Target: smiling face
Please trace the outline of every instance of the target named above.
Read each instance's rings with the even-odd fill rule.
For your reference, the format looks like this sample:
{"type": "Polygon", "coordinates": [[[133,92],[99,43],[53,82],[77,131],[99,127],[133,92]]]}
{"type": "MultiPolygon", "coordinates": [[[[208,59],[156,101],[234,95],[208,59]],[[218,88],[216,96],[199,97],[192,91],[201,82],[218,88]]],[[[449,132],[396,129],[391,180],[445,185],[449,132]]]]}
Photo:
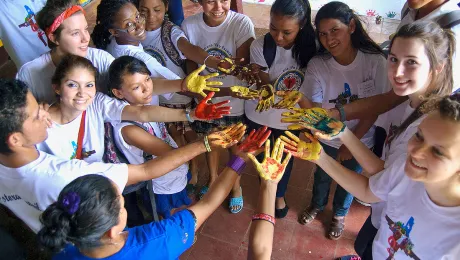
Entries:
{"type": "Polygon", "coordinates": [[[88,30],[88,25],[85,17],[82,12],[78,12],[63,21],[61,25],[62,29],[59,35],[59,41],[53,34],[50,39],[57,45],[57,49],[62,53],[67,54],[73,54],[78,56],[85,57],[87,54],[90,37],[88,30]]]}
{"type": "Polygon", "coordinates": [[[343,23],[337,19],[330,18],[328,19],[323,19],[319,22],[319,26],[318,31],[319,39],[323,47],[334,57],[339,57],[346,54],[353,48],[351,40],[351,35],[355,29],[355,24],[352,19],[349,26],[343,23]]]}
{"type": "Polygon", "coordinates": [[[440,112],[436,111],[429,114],[422,122],[419,126],[418,132],[409,140],[408,147],[408,156],[406,162],[405,169],[407,176],[413,180],[428,183],[435,183],[444,181],[448,181],[460,172],[460,160],[458,160],[460,153],[460,124],[454,121],[442,118],[440,112]]]}
{"type": "Polygon", "coordinates": [[[403,96],[414,95],[419,96],[424,94],[430,84],[432,72],[429,59],[426,53],[422,40],[414,38],[404,38],[398,37],[393,42],[387,62],[388,62],[388,78],[392,86],[395,93],[399,96],[403,96]]]}
{"type": "Polygon", "coordinates": [[[132,105],[148,105],[152,101],[153,87],[152,78],[148,75],[139,73],[129,74],[124,73],[123,77],[123,81],[121,89],[112,89],[113,94],[120,99],[124,99],[132,105]]]}
{"type": "Polygon", "coordinates": [[[230,0],[200,0],[200,4],[202,5],[204,15],[205,15],[208,20],[209,21],[214,25],[219,25],[224,22],[230,9],[230,0]]]}
{"type": "Polygon", "coordinates": [[[63,107],[78,111],[85,111],[92,102],[96,93],[95,76],[92,72],[85,68],[75,67],[66,74],[65,77],[61,80],[61,84],[58,86],[54,86],[56,93],[60,96],[60,100],[61,108],[63,107]]]}
{"type": "Polygon", "coordinates": [[[152,31],[157,29],[160,28],[163,22],[166,11],[167,13],[167,8],[162,0],[141,0],[139,3],[139,10],[141,14],[142,15],[146,18],[145,29],[148,31],[152,31]]]}
{"type": "Polygon", "coordinates": [[[288,48],[292,47],[298,34],[300,30],[299,20],[293,17],[280,15],[281,14],[272,13],[270,17],[270,33],[274,40],[277,46],[288,49],[288,48]]]}
{"type": "Polygon", "coordinates": [[[21,146],[29,147],[32,146],[32,147],[46,140],[47,136],[48,136],[47,129],[46,117],[48,113],[42,109],[41,109],[36,100],[30,91],[27,94],[27,104],[25,108],[26,119],[23,124],[23,128],[21,133],[14,133],[19,134],[21,142],[21,146]]]}
{"type": "Polygon", "coordinates": [[[128,41],[135,41],[139,42],[145,40],[146,36],[145,29],[145,17],[141,15],[135,6],[131,3],[127,3],[121,7],[115,16],[114,21],[115,21],[112,25],[113,29],[109,29],[111,34],[118,38],[122,38],[128,41]]]}

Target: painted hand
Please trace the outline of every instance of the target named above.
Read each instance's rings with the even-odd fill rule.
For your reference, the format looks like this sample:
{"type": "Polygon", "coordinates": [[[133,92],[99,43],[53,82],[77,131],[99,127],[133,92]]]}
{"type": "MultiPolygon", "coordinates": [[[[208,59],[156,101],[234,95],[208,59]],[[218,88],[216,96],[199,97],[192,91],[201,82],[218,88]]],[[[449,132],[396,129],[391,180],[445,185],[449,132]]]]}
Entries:
{"type": "Polygon", "coordinates": [[[277,103],[272,107],[279,109],[285,109],[293,107],[301,100],[302,96],[302,94],[298,91],[292,90],[294,91],[276,91],[276,95],[283,98],[283,99],[277,103]]]}
{"type": "Polygon", "coordinates": [[[215,92],[210,92],[197,106],[194,112],[196,119],[204,121],[209,120],[221,118],[225,115],[226,115],[230,114],[231,107],[227,106],[222,106],[229,103],[230,101],[228,100],[224,101],[214,104],[207,102],[214,96],[215,92]]]}
{"type": "Polygon", "coordinates": [[[267,126],[265,126],[260,128],[256,131],[257,130],[252,130],[249,134],[247,138],[238,146],[238,148],[241,152],[248,153],[253,153],[259,150],[271,134],[271,130],[268,130],[267,126]]]}
{"type": "Polygon", "coordinates": [[[260,177],[265,180],[271,181],[277,183],[281,179],[283,175],[287,165],[291,157],[289,152],[281,164],[281,161],[284,149],[284,145],[278,137],[272,151],[271,157],[270,154],[270,140],[267,140],[265,144],[265,155],[264,160],[260,163],[253,154],[248,154],[248,156],[253,162],[257,171],[258,171],[260,177]]]}
{"type": "Polygon", "coordinates": [[[266,69],[266,67],[262,67],[256,64],[240,65],[236,64],[235,61],[241,61],[245,59],[230,58],[226,58],[221,60],[218,66],[218,70],[228,75],[234,76],[241,80],[245,81],[251,85],[254,84],[262,82],[259,77],[259,72],[266,69]]]}
{"type": "Polygon", "coordinates": [[[272,85],[268,84],[267,85],[263,85],[259,91],[259,100],[258,104],[256,108],[256,112],[260,112],[267,111],[273,106],[274,102],[274,89],[272,85]]]}
{"type": "Polygon", "coordinates": [[[285,146],[285,151],[290,152],[293,156],[298,158],[304,160],[314,161],[319,159],[321,154],[322,148],[321,144],[310,134],[304,132],[304,135],[312,142],[308,143],[303,141],[289,131],[284,131],[287,136],[282,136],[280,137],[283,142],[285,146]]]}
{"type": "Polygon", "coordinates": [[[208,140],[211,147],[212,148],[220,147],[221,148],[228,148],[238,143],[244,135],[246,128],[245,124],[240,123],[235,125],[230,126],[225,129],[224,130],[215,132],[208,135],[208,140]]]}
{"type": "Polygon", "coordinates": [[[252,100],[258,98],[259,94],[258,95],[258,91],[250,89],[251,88],[240,86],[234,86],[230,87],[231,92],[235,95],[235,97],[242,99],[252,100]]]}
{"type": "Polygon", "coordinates": [[[201,67],[194,71],[185,78],[185,84],[188,91],[202,95],[203,97],[207,97],[203,90],[217,92],[221,89],[217,88],[209,87],[208,86],[212,85],[216,86],[221,85],[224,83],[217,81],[206,81],[209,79],[218,76],[218,73],[212,73],[205,76],[202,76],[198,74],[204,70],[206,66],[202,65],[201,67]]]}

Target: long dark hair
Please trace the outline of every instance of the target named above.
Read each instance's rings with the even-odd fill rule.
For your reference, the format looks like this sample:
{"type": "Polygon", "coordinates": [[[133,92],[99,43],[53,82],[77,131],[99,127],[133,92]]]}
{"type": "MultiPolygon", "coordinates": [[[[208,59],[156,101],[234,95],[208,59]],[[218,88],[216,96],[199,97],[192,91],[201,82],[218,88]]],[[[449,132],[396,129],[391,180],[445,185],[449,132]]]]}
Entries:
{"type": "Polygon", "coordinates": [[[70,71],[75,68],[82,68],[86,69],[93,74],[93,75],[95,79],[96,80],[98,72],[90,60],[80,56],[69,54],[62,59],[57,67],[55,72],[51,80],[52,84],[59,85],[65,77],[69,72],[70,71]]]}
{"type": "MultiPolygon", "coordinates": [[[[334,1],[326,4],[320,8],[315,18],[315,25],[318,38],[319,40],[319,30],[318,30],[320,21],[324,19],[336,19],[340,21],[346,25],[350,25],[350,23],[353,19],[355,21],[356,27],[355,31],[351,35],[351,42],[353,47],[365,53],[374,54],[380,54],[384,56],[382,49],[372,40],[364,28],[359,18],[353,10],[349,6],[344,3],[336,1],[334,1]]],[[[320,44],[319,53],[327,53],[327,51],[321,43],[320,44]]]]}
{"type": "Polygon", "coordinates": [[[54,252],[59,252],[69,243],[73,244],[81,250],[93,249],[101,246],[100,240],[106,232],[119,223],[120,205],[118,192],[110,180],[103,176],[94,174],[90,174],[77,178],[64,187],[55,203],[51,204],[41,215],[40,220],[43,225],[42,229],[38,232],[38,240],[40,244],[54,252]]]}
{"type": "Polygon", "coordinates": [[[129,3],[133,4],[133,2],[129,0],[102,0],[97,8],[97,13],[96,24],[92,33],[91,37],[94,43],[97,48],[105,50],[107,46],[110,42],[110,38],[111,34],[110,35],[109,29],[113,29],[112,25],[115,21],[114,20],[117,13],[124,5],[129,3]]]}
{"type": "Polygon", "coordinates": [[[130,56],[121,56],[113,61],[109,68],[109,93],[113,96],[112,89],[116,89],[120,90],[122,88],[123,80],[123,76],[126,74],[131,75],[137,73],[151,76],[151,74],[146,64],[142,61],[134,57],[130,56]]]}
{"type": "Polygon", "coordinates": [[[295,40],[292,53],[293,57],[300,66],[302,68],[306,67],[309,61],[316,53],[316,48],[315,33],[312,25],[311,16],[311,10],[310,3],[306,0],[276,0],[273,4],[271,8],[271,14],[277,14],[283,16],[287,16],[292,17],[298,19],[300,28],[301,28],[295,40]]]}

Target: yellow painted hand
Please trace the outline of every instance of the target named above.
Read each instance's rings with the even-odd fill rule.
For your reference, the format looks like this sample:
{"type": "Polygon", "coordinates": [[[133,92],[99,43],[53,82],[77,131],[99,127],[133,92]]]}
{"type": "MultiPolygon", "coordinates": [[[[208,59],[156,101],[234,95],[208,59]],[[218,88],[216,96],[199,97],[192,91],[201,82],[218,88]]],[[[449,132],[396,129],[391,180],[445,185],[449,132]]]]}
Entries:
{"type": "Polygon", "coordinates": [[[289,125],[287,129],[292,130],[311,129],[308,127],[317,123],[321,120],[328,117],[328,113],[326,109],[320,108],[315,107],[310,109],[292,108],[288,108],[291,110],[288,112],[283,112],[281,122],[290,123],[294,124],[289,125]]]}
{"type": "Polygon", "coordinates": [[[259,91],[259,100],[258,104],[256,108],[256,112],[260,112],[267,111],[273,106],[274,102],[274,89],[272,85],[268,84],[267,85],[263,85],[259,91]]]}
{"type": "Polygon", "coordinates": [[[281,109],[285,109],[293,107],[301,100],[302,96],[302,94],[298,91],[292,90],[294,91],[276,91],[276,95],[283,98],[281,100],[273,106],[274,108],[281,109]]]}
{"type": "Polygon", "coordinates": [[[244,99],[254,99],[258,98],[259,94],[258,91],[250,89],[251,88],[240,86],[233,86],[229,88],[232,92],[237,98],[244,99]]]}
{"type": "Polygon", "coordinates": [[[219,81],[206,81],[209,79],[215,77],[219,75],[218,73],[212,73],[205,76],[202,76],[198,74],[204,70],[206,66],[202,64],[202,66],[188,75],[185,79],[185,84],[188,91],[202,95],[204,97],[206,97],[204,90],[208,91],[212,91],[217,92],[221,90],[219,88],[207,87],[211,85],[218,86],[222,85],[223,83],[219,81]]]}
{"type": "Polygon", "coordinates": [[[235,65],[235,60],[227,57],[226,57],[222,60],[220,60],[218,67],[219,71],[229,75],[232,75],[237,67],[236,63],[235,65]]]}
{"type": "Polygon", "coordinates": [[[281,139],[285,146],[285,151],[290,152],[293,156],[298,158],[304,160],[314,161],[319,159],[321,154],[322,148],[321,144],[310,134],[304,132],[304,134],[311,142],[308,143],[301,140],[296,136],[289,131],[285,131],[286,136],[280,136],[281,139]]]}
{"type": "Polygon", "coordinates": [[[236,144],[241,140],[244,135],[247,126],[241,123],[238,123],[238,124],[230,126],[221,131],[214,132],[209,135],[208,136],[209,144],[210,144],[212,148],[218,147],[223,148],[228,148],[236,144]]]}
{"type": "Polygon", "coordinates": [[[291,157],[289,152],[283,161],[281,162],[284,150],[284,146],[279,137],[276,141],[272,151],[272,152],[270,157],[270,140],[265,141],[265,156],[263,161],[259,162],[253,154],[248,154],[249,159],[250,158],[259,174],[260,177],[265,180],[272,181],[276,183],[281,179],[283,175],[287,165],[291,157]]]}

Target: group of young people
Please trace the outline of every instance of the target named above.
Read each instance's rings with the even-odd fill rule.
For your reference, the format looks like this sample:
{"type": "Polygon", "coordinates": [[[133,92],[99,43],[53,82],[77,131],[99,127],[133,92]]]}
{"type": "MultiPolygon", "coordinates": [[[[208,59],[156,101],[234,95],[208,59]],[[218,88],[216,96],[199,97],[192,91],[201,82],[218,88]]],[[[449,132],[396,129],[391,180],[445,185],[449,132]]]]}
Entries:
{"type": "Polygon", "coordinates": [[[90,35],[84,10],[73,0],[48,0],[33,20],[50,50],[39,53],[21,66],[15,80],[0,80],[0,180],[1,202],[38,234],[39,243],[56,253],[55,259],[176,259],[193,244],[196,230],[230,194],[229,211],[237,214],[245,205],[239,179],[247,161],[252,161],[260,176],[259,202],[251,227],[248,259],[270,259],[275,219],[285,217],[289,209],[285,197],[294,157],[317,164],[310,205],[299,215],[299,224],[310,224],[327,206],[332,178],[338,183],[333,200],[333,216],[327,236],[338,240],[344,231],[345,219],[354,197],[371,204],[372,212],[359,233],[354,246],[361,259],[454,259],[460,255],[460,192],[460,165],[455,159],[460,152],[459,133],[460,95],[453,94],[459,81],[453,79],[459,62],[455,52],[457,24],[443,25],[440,21],[444,16],[460,10],[453,1],[408,0],[402,11],[402,23],[392,37],[387,54],[370,38],[358,16],[343,2],[330,2],[321,7],[312,22],[310,3],[306,0],[276,0],[270,10],[270,32],[256,40],[252,22],[247,16],[230,11],[230,0],[198,0],[204,11],[184,20],[180,27],[165,19],[168,0],[102,0],[97,8],[96,26],[90,35]],[[196,156],[205,152],[210,176],[207,185],[197,189],[199,173],[196,156]],[[230,158],[226,168],[218,174],[219,152],[228,148],[230,158]],[[141,216],[143,206],[150,213],[157,212],[163,220],[150,223],[141,216]],[[153,190],[156,210],[149,201],[152,197],[144,183],[153,190]],[[199,201],[192,206],[189,196],[196,193],[199,201]]]}

